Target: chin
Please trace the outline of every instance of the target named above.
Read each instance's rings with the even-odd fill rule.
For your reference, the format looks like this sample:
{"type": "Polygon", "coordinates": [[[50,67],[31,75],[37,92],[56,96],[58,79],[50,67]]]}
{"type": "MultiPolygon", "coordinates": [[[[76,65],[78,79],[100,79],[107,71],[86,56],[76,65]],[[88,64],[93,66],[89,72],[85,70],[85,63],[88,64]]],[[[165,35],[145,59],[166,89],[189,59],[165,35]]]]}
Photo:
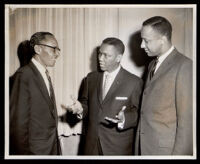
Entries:
{"type": "Polygon", "coordinates": [[[55,63],[56,62],[52,63],[51,63],[47,66],[50,67],[54,67],[55,63]]]}
{"type": "Polygon", "coordinates": [[[105,68],[100,67],[101,71],[105,71],[105,68]]]}
{"type": "Polygon", "coordinates": [[[151,53],[147,53],[147,54],[149,57],[153,57],[157,55],[151,53]]]}

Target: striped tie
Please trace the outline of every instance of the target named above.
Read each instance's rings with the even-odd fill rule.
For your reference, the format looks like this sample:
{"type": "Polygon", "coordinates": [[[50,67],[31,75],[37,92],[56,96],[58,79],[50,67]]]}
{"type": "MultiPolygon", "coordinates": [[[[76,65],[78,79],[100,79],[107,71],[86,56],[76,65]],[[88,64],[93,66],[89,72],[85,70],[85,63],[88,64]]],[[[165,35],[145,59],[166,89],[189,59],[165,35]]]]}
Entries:
{"type": "Polygon", "coordinates": [[[50,96],[50,97],[53,102],[54,104],[55,102],[54,92],[53,88],[50,76],[49,77],[49,73],[47,69],[46,72],[45,72],[48,80],[49,82],[50,96]]]}
{"type": "Polygon", "coordinates": [[[103,87],[103,93],[102,98],[104,99],[109,89],[110,84],[109,86],[111,78],[111,77],[108,73],[107,75],[106,73],[103,87]]]}
{"type": "Polygon", "coordinates": [[[153,77],[155,72],[156,66],[158,62],[158,58],[157,57],[154,61],[153,67],[152,68],[150,72],[150,81],[153,77]]]}

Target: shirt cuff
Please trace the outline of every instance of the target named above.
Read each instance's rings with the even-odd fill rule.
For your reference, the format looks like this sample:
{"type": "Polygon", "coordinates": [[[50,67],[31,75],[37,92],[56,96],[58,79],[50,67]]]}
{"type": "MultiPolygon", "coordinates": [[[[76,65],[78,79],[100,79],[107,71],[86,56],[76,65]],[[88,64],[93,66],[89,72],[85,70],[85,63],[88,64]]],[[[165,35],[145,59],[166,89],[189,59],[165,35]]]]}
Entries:
{"type": "Polygon", "coordinates": [[[122,130],[124,128],[125,120],[125,118],[122,122],[118,123],[117,127],[118,125],[118,129],[122,130]]]}
{"type": "Polygon", "coordinates": [[[77,118],[81,120],[83,118],[83,114],[81,113],[82,114],[77,114],[77,118]]]}

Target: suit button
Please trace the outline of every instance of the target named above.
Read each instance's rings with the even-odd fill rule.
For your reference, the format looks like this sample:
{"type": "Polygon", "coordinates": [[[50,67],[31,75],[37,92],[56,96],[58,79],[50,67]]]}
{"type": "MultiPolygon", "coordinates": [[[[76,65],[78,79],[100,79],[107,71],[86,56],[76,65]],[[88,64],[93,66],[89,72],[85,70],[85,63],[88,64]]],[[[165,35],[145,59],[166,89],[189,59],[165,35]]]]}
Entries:
{"type": "Polygon", "coordinates": [[[143,94],[146,95],[146,91],[144,91],[143,94]]]}

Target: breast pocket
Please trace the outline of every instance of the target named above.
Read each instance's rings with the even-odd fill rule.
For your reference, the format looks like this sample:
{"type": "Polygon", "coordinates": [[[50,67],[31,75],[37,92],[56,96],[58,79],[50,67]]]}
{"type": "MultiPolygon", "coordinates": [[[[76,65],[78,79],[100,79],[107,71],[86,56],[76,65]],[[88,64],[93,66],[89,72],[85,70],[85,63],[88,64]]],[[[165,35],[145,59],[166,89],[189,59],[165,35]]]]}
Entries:
{"type": "Polygon", "coordinates": [[[120,108],[121,110],[123,106],[126,106],[127,107],[129,101],[128,97],[122,96],[124,97],[120,96],[116,96],[113,104],[115,107],[114,108],[118,107],[120,111],[120,108]]]}

